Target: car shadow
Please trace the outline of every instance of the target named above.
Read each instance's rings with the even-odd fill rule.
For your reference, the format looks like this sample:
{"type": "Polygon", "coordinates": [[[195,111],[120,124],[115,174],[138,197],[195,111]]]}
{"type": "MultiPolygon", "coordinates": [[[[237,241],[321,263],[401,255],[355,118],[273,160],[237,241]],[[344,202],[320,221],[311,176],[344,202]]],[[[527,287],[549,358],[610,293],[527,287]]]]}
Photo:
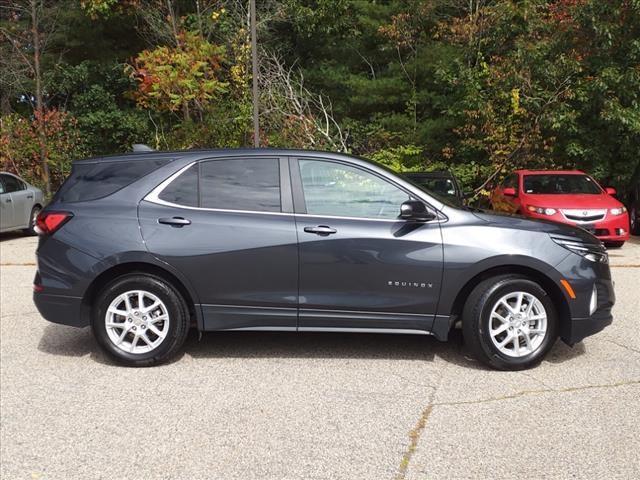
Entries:
{"type": "Polygon", "coordinates": [[[0,243],[6,241],[12,240],[20,238],[30,238],[30,236],[29,235],[25,235],[23,232],[18,230],[19,231],[0,233],[0,243]]]}
{"type": "Polygon", "coordinates": [[[59,356],[76,357],[82,357],[98,350],[98,346],[93,336],[90,328],[77,328],[54,324],[48,324],[45,328],[37,347],[40,352],[46,353],[59,356]]]}
{"type": "MultiPolygon", "coordinates": [[[[186,354],[195,359],[254,358],[365,359],[411,360],[433,362],[437,357],[453,365],[469,369],[490,370],[467,354],[460,330],[452,330],[448,342],[441,342],[430,336],[414,335],[331,333],[259,332],[204,332],[201,337],[196,330],[192,330],[181,353],[169,363],[176,363],[186,354]]],[[[89,328],[78,329],[54,324],[46,326],[37,348],[41,352],[57,356],[78,357],[88,356],[96,362],[111,366],[118,365],[101,351],[89,328]]],[[[558,340],[545,360],[557,365],[586,353],[582,342],[572,348],[558,340]]]]}

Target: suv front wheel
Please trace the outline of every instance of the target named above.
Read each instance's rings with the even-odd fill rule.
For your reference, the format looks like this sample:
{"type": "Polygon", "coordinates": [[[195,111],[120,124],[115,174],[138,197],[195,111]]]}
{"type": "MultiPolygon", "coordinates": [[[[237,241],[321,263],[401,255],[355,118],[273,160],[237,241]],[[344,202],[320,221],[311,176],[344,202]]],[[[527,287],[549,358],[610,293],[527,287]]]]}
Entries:
{"type": "Polygon", "coordinates": [[[557,337],[558,323],[556,311],[546,291],[537,283],[525,277],[517,275],[504,275],[487,279],[476,286],[468,298],[463,311],[463,331],[465,342],[473,355],[482,362],[494,368],[505,370],[520,370],[530,368],[541,361],[553,345],[557,337]]]}
{"type": "Polygon", "coordinates": [[[161,278],[144,274],[129,274],[116,279],[102,289],[98,296],[92,319],[92,328],[97,341],[110,357],[119,362],[131,366],[150,366],[166,362],[178,352],[187,337],[190,322],[188,310],[182,297],[171,285],[161,278]]]}

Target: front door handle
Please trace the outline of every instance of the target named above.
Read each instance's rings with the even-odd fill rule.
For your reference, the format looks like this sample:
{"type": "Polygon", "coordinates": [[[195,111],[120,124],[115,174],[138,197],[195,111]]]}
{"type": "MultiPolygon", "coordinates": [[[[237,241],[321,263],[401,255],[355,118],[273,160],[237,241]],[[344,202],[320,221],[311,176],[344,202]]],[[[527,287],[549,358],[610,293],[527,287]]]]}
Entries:
{"type": "Polygon", "coordinates": [[[328,226],[324,225],[318,225],[320,226],[312,227],[304,227],[304,231],[308,233],[312,233],[324,236],[337,233],[337,230],[328,226]]]}
{"type": "Polygon", "coordinates": [[[168,218],[160,218],[158,219],[158,223],[163,224],[170,225],[173,227],[180,228],[186,225],[190,225],[191,221],[182,217],[172,217],[168,218]]]}
{"type": "Polygon", "coordinates": [[[11,203],[12,201],[12,199],[11,198],[7,198],[6,201],[6,203],[11,203]]]}

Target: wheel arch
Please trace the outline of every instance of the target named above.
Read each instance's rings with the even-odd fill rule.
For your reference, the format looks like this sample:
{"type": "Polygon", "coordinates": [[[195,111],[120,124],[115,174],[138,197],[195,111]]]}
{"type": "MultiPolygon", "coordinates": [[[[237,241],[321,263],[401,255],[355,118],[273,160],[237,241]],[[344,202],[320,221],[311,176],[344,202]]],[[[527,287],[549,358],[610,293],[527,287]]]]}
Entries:
{"type": "Polygon", "coordinates": [[[558,331],[562,334],[569,325],[571,316],[569,306],[564,294],[560,287],[554,280],[544,273],[534,268],[522,265],[502,265],[489,268],[478,273],[465,283],[456,295],[453,301],[451,309],[450,317],[454,323],[458,319],[462,320],[462,313],[466,300],[474,288],[483,281],[489,278],[506,274],[513,274],[525,276],[539,284],[547,293],[553,302],[560,323],[558,331]]]}
{"type": "Polygon", "coordinates": [[[101,290],[108,284],[115,279],[121,276],[134,273],[145,274],[158,277],[170,283],[180,294],[183,298],[188,308],[192,322],[201,330],[202,324],[202,316],[195,300],[195,294],[189,290],[185,283],[169,270],[155,264],[137,261],[131,261],[114,265],[106,269],[96,276],[87,288],[83,297],[81,306],[82,314],[85,318],[90,318],[95,299],[101,290]]]}

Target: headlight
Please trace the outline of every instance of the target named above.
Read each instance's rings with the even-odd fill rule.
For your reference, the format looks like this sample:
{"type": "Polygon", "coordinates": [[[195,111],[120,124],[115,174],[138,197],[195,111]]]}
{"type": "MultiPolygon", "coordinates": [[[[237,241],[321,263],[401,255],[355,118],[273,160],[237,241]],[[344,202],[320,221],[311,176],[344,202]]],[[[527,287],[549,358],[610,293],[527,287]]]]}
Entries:
{"type": "Polygon", "coordinates": [[[540,214],[551,216],[557,213],[557,210],[553,208],[542,207],[538,207],[530,205],[526,207],[528,211],[540,214]]]}
{"type": "Polygon", "coordinates": [[[610,209],[610,213],[613,215],[620,215],[627,212],[627,211],[626,207],[622,206],[622,207],[610,209]]]}
{"type": "Polygon", "coordinates": [[[603,263],[608,263],[608,255],[602,244],[588,243],[584,242],[579,239],[562,237],[557,237],[551,236],[552,240],[559,245],[574,253],[594,262],[603,263]]]}

